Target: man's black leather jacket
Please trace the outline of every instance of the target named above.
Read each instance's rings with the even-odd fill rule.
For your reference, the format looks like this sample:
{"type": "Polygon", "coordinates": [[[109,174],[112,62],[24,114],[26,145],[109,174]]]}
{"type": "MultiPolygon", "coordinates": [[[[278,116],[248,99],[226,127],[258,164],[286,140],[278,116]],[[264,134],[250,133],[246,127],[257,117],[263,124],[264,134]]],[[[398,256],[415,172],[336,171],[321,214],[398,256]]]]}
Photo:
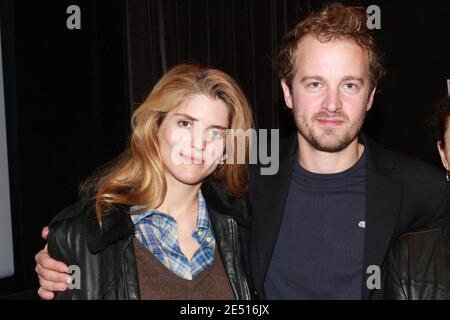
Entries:
{"type": "MultiPolygon", "coordinates": [[[[55,217],[50,224],[50,231],[48,239],[48,249],[50,256],[64,262],[74,270],[75,288],[55,293],[55,299],[140,299],[140,293],[136,265],[136,260],[132,240],[134,233],[134,226],[128,213],[130,207],[122,206],[104,214],[101,229],[96,217],[93,201],[86,198],[66,208],[55,217]]],[[[220,254],[233,291],[236,299],[253,299],[248,279],[248,243],[250,211],[247,199],[243,198],[238,199],[231,196],[222,185],[212,181],[204,181],[202,188],[202,193],[206,201],[216,240],[217,249],[220,254]]]]}

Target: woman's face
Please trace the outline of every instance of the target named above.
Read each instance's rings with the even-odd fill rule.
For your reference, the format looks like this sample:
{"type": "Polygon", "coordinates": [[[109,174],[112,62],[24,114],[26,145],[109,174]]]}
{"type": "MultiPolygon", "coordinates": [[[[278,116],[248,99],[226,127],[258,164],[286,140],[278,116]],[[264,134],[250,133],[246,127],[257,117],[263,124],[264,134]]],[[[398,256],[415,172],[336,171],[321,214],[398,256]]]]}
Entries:
{"type": "Polygon", "coordinates": [[[450,161],[450,119],[448,119],[447,122],[446,130],[444,135],[444,139],[445,143],[442,143],[442,141],[438,141],[437,145],[438,149],[443,165],[448,172],[450,169],[449,165],[450,161]]]}
{"type": "Polygon", "coordinates": [[[224,155],[225,145],[226,139],[225,134],[228,127],[228,119],[229,113],[226,105],[221,99],[214,99],[205,95],[198,94],[190,97],[181,105],[168,113],[162,122],[157,132],[159,148],[166,174],[184,184],[193,185],[199,184],[215,170],[222,159],[224,155]]]}

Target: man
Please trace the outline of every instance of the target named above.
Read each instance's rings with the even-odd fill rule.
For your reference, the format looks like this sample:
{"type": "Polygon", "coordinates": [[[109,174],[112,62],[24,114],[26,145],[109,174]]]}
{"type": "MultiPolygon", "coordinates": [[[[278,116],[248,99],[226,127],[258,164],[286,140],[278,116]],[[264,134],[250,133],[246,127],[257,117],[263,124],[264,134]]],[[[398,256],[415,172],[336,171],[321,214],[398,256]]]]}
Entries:
{"type": "Polygon", "coordinates": [[[297,25],[288,34],[278,60],[279,72],[286,105],[292,111],[298,132],[280,146],[280,171],[275,176],[262,176],[254,169],[250,179],[250,198],[253,212],[252,223],[251,259],[254,284],[260,297],[268,299],[364,299],[381,297],[382,285],[379,272],[392,241],[401,234],[439,221],[447,213],[447,197],[443,176],[439,171],[417,160],[385,150],[360,132],[366,114],[372,106],[377,84],[383,72],[375,44],[366,26],[365,10],[337,4],[330,4],[297,25]]]}
{"type": "MultiPolygon", "coordinates": [[[[366,26],[365,10],[337,4],[331,4],[298,24],[288,35],[279,56],[280,78],[286,104],[292,111],[298,131],[280,145],[280,169],[276,175],[261,175],[258,166],[251,168],[249,190],[252,209],[251,269],[254,285],[260,298],[273,299],[364,299],[382,297],[382,285],[379,272],[392,240],[403,233],[437,223],[448,212],[447,196],[443,177],[439,171],[417,160],[384,149],[360,132],[366,115],[372,106],[377,84],[383,72],[376,46],[366,26]]],[[[45,250],[37,255],[37,270],[41,277],[40,296],[50,298],[57,285],[64,286],[61,282],[64,275],[55,271],[64,271],[66,267],[49,258],[45,250]]]]}

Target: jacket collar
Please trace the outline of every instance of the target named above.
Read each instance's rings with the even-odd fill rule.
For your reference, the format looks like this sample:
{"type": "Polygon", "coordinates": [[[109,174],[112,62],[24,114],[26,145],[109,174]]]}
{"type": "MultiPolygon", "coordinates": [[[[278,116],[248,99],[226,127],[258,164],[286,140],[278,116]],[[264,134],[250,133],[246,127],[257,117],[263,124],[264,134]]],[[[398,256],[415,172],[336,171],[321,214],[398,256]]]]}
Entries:
{"type": "Polygon", "coordinates": [[[211,179],[208,179],[203,183],[201,188],[211,219],[213,219],[215,215],[228,216],[232,218],[241,225],[246,226],[250,226],[250,211],[248,207],[248,202],[246,197],[238,198],[232,195],[224,185],[211,179]]]}
{"type": "Polygon", "coordinates": [[[87,245],[90,252],[95,253],[101,251],[116,241],[127,238],[133,234],[134,234],[134,225],[129,214],[129,206],[116,206],[104,213],[102,217],[102,224],[101,228],[95,213],[95,204],[93,200],[89,200],[88,204],[87,231],[87,245]]]}

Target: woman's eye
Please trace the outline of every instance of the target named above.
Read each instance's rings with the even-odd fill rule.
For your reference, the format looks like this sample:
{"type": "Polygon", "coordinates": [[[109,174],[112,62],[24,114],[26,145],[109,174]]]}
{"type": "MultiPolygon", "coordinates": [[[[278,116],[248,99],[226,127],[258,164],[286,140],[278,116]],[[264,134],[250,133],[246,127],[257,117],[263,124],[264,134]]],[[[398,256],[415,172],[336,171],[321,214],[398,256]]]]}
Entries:
{"type": "Polygon", "coordinates": [[[190,126],[190,122],[182,120],[183,121],[179,121],[178,124],[179,126],[185,128],[189,128],[190,126]]]}
{"type": "Polygon", "coordinates": [[[210,130],[209,133],[210,136],[214,138],[219,138],[223,136],[223,134],[221,130],[210,130]]]}

